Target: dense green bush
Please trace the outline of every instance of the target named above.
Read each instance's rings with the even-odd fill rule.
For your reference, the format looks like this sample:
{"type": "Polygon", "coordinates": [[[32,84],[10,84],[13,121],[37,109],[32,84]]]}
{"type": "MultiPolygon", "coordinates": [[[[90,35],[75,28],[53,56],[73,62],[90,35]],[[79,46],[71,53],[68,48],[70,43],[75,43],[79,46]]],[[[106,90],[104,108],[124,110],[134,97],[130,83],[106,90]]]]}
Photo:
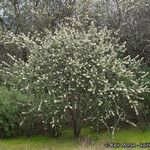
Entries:
{"type": "Polygon", "coordinates": [[[21,110],[19,108],[19,103],[18,105],[19,99],[24,99],[23,95],[22,95],[18,92],[11,92],[7,90],[9,89],[2,87],[0,87],[0,137],[8,136],[18,134],[17,127],[18,129],[19,123],[19,117],[21,113],[21,110]]]}

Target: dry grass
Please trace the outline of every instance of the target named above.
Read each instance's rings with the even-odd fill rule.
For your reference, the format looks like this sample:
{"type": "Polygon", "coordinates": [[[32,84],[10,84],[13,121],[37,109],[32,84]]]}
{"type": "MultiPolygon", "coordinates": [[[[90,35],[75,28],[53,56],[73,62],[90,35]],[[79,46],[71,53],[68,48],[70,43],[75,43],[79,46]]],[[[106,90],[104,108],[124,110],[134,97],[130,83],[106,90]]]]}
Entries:
{"type": "MultiPolygon", "coordinates": [[[[106,149],[102,144],[100,145],[95,146],[97,145],[91,145],[89,146],[83,145],[77,148],[76,150],[106,150],[106,149]]],[[[108,149],[107,148],[107,150],[108,150],[108,149]]]]}
{"type": "Polygon", "coordinates": [[[106,147],[105,149],[103,142],[102,144],[102,140],[100,144],[97,143],[97,145],[92,139],[88,138],[84,138],[86,139],[82,139],[81,138],[80,143],[79,147],[75,150],[106,150],[106,147]]]}

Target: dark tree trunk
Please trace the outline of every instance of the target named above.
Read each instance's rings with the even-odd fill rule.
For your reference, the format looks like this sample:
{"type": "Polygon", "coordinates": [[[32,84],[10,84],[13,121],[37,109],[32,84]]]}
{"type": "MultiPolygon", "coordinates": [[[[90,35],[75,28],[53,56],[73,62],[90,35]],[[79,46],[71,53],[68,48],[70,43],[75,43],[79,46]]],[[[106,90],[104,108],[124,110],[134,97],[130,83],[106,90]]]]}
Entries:
{"type": "Polygon", "coordinates": [[[76,113],[72,113],[71,118],[72,116],[72,123],[73,135],[75,139],[78,139],[80,135],[81,128],[81,124],[79,116],[78,117],[76,113]]]}
{"type": "Polygon", "coordinates": [[[74,124],[73,127],[73,134],[75,135],[73,135],[75,139],[78,139],[80,135],[81,128],[80,125],[76,124],[74,124]]]}

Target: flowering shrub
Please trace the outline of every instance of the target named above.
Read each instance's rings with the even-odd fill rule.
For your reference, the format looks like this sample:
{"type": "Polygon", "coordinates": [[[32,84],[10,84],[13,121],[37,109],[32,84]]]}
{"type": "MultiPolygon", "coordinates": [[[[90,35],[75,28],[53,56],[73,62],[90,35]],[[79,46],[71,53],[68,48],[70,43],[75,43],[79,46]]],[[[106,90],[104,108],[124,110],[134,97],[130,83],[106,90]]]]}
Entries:
{"type": "MultiPolygon", "coordinates": [[[[69,27],[63,27],[58,31],[53,34],[47,30],[44,38],[40,38],[38,35],[31,38],[23,34],[13,38],[13,40],[19,47],[23,47],[29,49],[30,53],[27,64],[20,60],[15,62],[13,66],[2,70],[3,74],[3,79],[7,84],[7,82],[15,89],[19,89],[25,92],[34,94],[36,96],[37,104],[34,108],[47,113],[47,110],[41,108],[47,104],[48,114],[51,119],[50,124],[54,127],[61,127],[67,119],[72,125],[74,133],[74,137],[78,137],[80,133],[81,128],[84,123],[89,123],[95,127],[98,128],[100,121],[106,126],[108,130],[112,129],[113,134],[120,119],[132,124],[129,120],[126,120],[126,107],[130,107],[135,110],[135,112],[138,116],[137,104],[138,106],[138,99],[142,99],[140,95],[144,92],[148,92],[147,83],[143,82],[147,74],[141,71],[140,66],[142,60],[138,60],[138,57],[132,59],[130,56],[124,56],[124,52],[126,51],[125,45],[118,45],[118,39],[111,36],[112,32],[105,29],[98,31],[92,24],[87,32],[81,29],[80,30],[69,27]],[[113,118],[114,120],[110,128],[106,121],[113,118]]],[[[15,60],[11,55],[10,57],[15,60]]]]}

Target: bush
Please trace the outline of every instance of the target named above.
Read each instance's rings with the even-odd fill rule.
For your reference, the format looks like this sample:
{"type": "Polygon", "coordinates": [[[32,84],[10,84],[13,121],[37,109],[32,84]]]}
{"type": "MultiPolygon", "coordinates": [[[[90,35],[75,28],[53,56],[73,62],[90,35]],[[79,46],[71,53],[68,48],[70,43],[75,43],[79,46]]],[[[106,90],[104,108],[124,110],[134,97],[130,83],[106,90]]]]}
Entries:
{"type": "Polygon", "coordinates": [[[3,137],[10,136],[18,134],[19,131],[17,130],[19,125],[19,121],[20,119],[19,117],[21,113],[21,109],[20,111],[18,103],[20,99],[23,99],[23,95],[17,92],[12,92],[8,91],[8,89],[4,87],[0,87],[0,137],[3,137]]]}

